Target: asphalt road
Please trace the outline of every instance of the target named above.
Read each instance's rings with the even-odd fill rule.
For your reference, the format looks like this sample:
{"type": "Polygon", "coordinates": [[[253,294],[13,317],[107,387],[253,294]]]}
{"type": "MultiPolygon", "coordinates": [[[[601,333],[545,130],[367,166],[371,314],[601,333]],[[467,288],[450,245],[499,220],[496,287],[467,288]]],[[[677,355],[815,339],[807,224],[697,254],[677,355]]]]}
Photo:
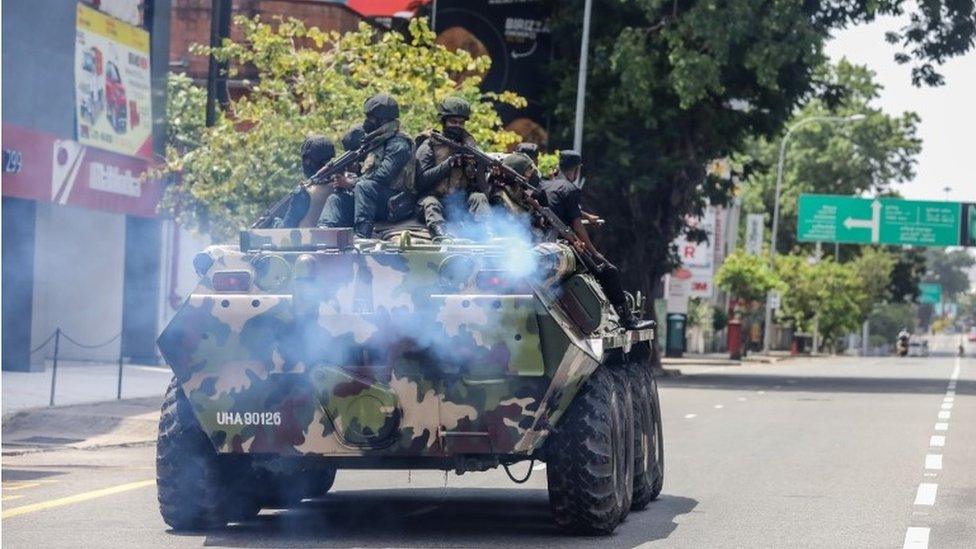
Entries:
{"type": "Polygon", "coordinates": [[[500,471],[459,476],[428,472],[340,471],[333,493],[290,510],[264,510],[257,520],[205,534],[177,534],[168,530],[156,512],[152,447],[53,451],[3,458],[3,547],[343,547],[376,546],[417,547],[864,547],[975,547],[976,535],[976,359],[945,357],[903,359],[842,357],[786,361],[770,365],[682,367],[686,375],[662,383],[667,465],[664,494],[644,511],[633,513],[609,538],[575,538],[556,531],[549,517],[544,471],[537,471],[526,485],[514,485],[500,471]]]}

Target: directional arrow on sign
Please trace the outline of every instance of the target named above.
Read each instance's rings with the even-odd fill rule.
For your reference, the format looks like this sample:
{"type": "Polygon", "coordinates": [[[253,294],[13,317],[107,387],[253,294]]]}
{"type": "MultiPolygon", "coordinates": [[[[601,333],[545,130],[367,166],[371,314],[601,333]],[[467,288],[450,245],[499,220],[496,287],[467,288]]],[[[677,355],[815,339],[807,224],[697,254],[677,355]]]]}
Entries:
{"type": "Polygon", "coordinates": [[[877,199],[871,203],[872,217],[870,220],[864,219],[855,219],[848,216],[843,223],[844,227],[848,229],[859,228],[871,229],[871,241],[877,243],[880,238],[880,223],[881,217],[880,215],[882,207],[881,203],[877,199]]]}

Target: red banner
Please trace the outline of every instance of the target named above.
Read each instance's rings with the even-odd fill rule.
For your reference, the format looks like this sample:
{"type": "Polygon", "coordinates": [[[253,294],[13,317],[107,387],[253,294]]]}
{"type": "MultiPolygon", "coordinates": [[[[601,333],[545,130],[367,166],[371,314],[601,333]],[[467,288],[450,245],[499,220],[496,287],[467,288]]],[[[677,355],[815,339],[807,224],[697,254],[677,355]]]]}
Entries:
{"type": "Polygon", "coordinates": [[[142,175],[151,167],[148,161],[84,146],[72,140],[60,139],[53,135],[5,123],[2,126],[3,153],[2,195],[143,217],[155,217],[163,186],[157,181],[141,181],[142,175]]]}

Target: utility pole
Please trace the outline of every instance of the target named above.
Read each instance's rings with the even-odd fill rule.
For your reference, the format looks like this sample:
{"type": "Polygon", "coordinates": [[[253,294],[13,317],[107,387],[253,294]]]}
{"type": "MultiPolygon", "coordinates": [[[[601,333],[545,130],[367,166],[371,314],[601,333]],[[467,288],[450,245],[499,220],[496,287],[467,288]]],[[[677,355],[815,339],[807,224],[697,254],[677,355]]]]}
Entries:
{"type": "MultiPolygon", "coordinates": [[[[216,123],[216,104],[218,100],[224,108],[229,101],[226,78],[227,67],[225,63],[220,63],[211,52],[209,60],[207,83],[206,126],[211,127],[216,123]]],[[[216,48],[221,46],[224,38],[228,38],[230,34],[231,14],[232,4],[231,0],[212,0],[211,17],[210,48],[216,48]]]]}
{"type": "MultiPolygon", "coordinates": [[[[808,123],[821,122],[841,123],[862,121],[867,117],[863,114],[856,114],[845,117],[833,116],[814,116],[802,119],[789,127],[780,144],[775,190],[770,253],[770,267],[774,269],[779,218],[780,200],[786,149],[789,139],[795,130],[808,123]]],[[[763,353],[769,353],[772,341],[772,308],[767,294],[765,310],[763,341],[763,353]]],[[[817,256],[820,257],[820,243],[817,242],[817,256]]]]}
{"type": "Polygon", "coordinates": [[[578,77],[576,103],[573,149],[582,154],[583,123],[585,106],[585,92],[587,76],[588,54],[588,49],[592,4],[592,0],[585,0],[584,8],[581,46],[578,77]]]}

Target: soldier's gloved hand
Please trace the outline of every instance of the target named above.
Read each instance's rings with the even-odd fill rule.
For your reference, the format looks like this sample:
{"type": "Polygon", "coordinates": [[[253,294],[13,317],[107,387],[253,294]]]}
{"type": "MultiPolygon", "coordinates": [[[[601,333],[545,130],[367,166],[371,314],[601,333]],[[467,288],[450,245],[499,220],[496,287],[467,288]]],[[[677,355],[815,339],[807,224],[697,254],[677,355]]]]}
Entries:
{"type": "Polygon", "coordinates": [[[338,174],[332,179],[333,186],[337,189],[349,189],[355,186],[355,182],[343,174],[338,174]]]}
{"type": "Polygon", "coordinates": [[[462,155],[458,154],[453,154],[448,160],[452,168],[457,168],[462,167],[464,163],[464,159],[462,155]]]}
{"type": "Polygon", "coordinates": [[[476,163],[472,162],[464,162],[464,173],[467,178],[472,179],[477,175],[477,167],[476,163]]]}

